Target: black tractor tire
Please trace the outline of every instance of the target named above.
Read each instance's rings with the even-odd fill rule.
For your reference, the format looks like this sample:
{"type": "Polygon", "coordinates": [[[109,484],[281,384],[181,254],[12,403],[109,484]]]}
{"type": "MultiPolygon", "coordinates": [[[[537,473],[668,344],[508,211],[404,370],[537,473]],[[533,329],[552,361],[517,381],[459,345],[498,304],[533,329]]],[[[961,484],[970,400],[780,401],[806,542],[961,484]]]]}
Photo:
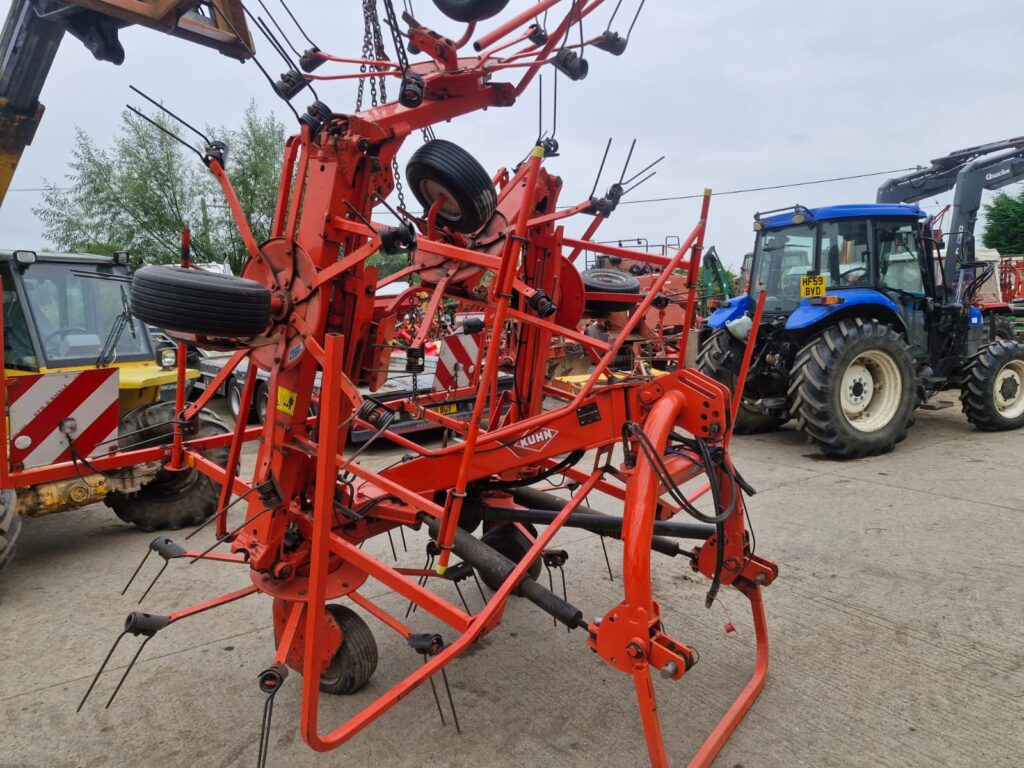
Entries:
{"type": "Polygon", "coordinates": [[[729,388],[733,398],[740,397],[740,402],[733,430],[736,434],[756,434],[775,431],[788,421],[787,418],[767,413],[759,406],[742,397],[742,393],[736,393],[736,386],[744,352],[744,345],[724,327],[713,331],[701,346],[697,359],[697,369],[701,372],[729,388]]]}
{"type": "Polygon", "coordinates": [[[1006,315],[996,315],[992,322],[994,337],[990,340],[994,341],[998,340],[1012,342],[1016,340],[1016,336],[1012,319],[1006,315]]]}
{"type": "Polygon", "coordinates": [[[476,232],[492,218],[497,206],[497,193],[487,172],[475,158],[460,146],[448,141],[437,139],[424,143],[411,157],[406,167],[407,181],[420,204],[428,210],[441,193],[446,198],[437,215],[437,223],[455,232],[464,233],[476,232]]]}
{"type": "Polygon", "coordinates": [[[1024,345],[1015,342],[1000,340],[985,346],[970,359],[965,367],[962,381],[960,398],[963,412],[969,422],[982,431],[1002,431],[1024,427],[1024,345]]]}
{"type": "MultiPolygon", "coordinates": [[[[480,540],[514,563],[519,563],[532,546],[532,542],[513,524],[496,526],[486,532],[480,540]]],[[[483,571],[479,571],[480,578],[491,590],[496,591],[503,582],[495,579],[483,571]]],[[[529,576],[535,579],[539,577],[542,566],[540,556],[532,563],[527,572],[529,576]]],[[[526,527],[534,537],[537,532],[532,525],[527,524],[526,527]]]]}
{"type": "MultiPolygon", "coordinates": [[[[138,491],[131,493],[112,492],[107,495],[104,501],[121,520],[135,525],[145,531],[164,529],[174,530],[201,523],[216,511],[221,488],[211,479],[194,468],[178,471],[158,470],[157,475],[138,491]]],[[[136,445],[153,446],[170,442],[172,437],[174,410],[174,402],[159,402],[136,409],[122,418],[121,431],[128,436],[123,442],[125,447],[136,445]]],[[[227,425],[216,415],[203,409],[185,428],[185,439],[205,437],[230,433],[227,425]]],[[[222,466],[226,466],[229,450],[226,446],[204,452],[204,456],[222,466]]]]}
{"type": "Polygon", "coordinates": [[[15,553],[21,529],[22,521],[16,510],[17,503],[15,490],[10,489],[0,490],[0,569],[4,568],[11,560],[15,553]]]}
{"type": "Polygon", "coordinates": [[[270,291],[258,282],[235,276],[204,272],[168,265],[156,265],[142,268],[134,274],[131,291],[131,312],[149,325],[166,330],[225,338],[256,336],[266,331],[270,324],[270,291]]]}
{"type": "Polygon", "coordinates": [[[499,14],[507,5],[510,0],[433,0],[434,4],[443,14],[456,21],[470,23],[484,20],[499,14]]]}
{"type": "MultiPolygon", "coordinates": [[[[637,294],[641,291],[640,281],[634,276],[626,272],[612,269],[592,268],[581,272],[582,281],[586,292],[637,294]]],[[[587,310],[597,315],[627,310],[635,306],[634,302],[595,301],[587,299],[586,304],[587,310]]]]}
{"type": "Polygon", "coordinates": [[[377,668],[378,660],[378,649],[371,629],[359,615],[347,607],[335,604],[327,604],[325,608],[340,628],[342,635],[341,643],[319,680],[319,688],[322,692],[338,695],[348,695],[358,692],[367,684],[377,668]]]}
{"type": "Polygon", "coordinates": [[[797,427],[826,454],[836,458],[856,458],[887,453],[906,437],[917,403],[917,385],[913,361],[908,345],[900,334],[890,326],[875,320],[843,319],[836,325],[826,329],[801,349],[796,357],[791,374],[789,392],[790,412],[797,420],[797,427]],[[853,409],[861,406],[865,419],[861,428],[854,426],[843,407],[844,394],[853,409]],[[881,411],[877,427],[872,420],[872,404],[881,411]],[[899,388],[891,398],[888,393],[898,382],[899,388]],[[882,401],[875,401],[876,394],[881,394],[882,401]]]}

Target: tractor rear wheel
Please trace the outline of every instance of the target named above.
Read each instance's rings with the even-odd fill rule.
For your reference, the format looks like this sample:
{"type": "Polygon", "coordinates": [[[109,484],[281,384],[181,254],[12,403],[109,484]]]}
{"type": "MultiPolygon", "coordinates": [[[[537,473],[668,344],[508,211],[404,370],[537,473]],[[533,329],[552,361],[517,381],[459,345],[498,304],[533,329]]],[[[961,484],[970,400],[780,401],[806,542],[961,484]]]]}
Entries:
{"type": "Polygon", "coordinates": [[[17,503],[15,490],[5,489],[0,491],[0,569],[6,566],[14,556],[21,527],[22,521],[16,510],[17,503]]]}
{"type": "Polygon", "coordinates": [[[1000,431],[1024,427],[1024,345],[1009,341],[999,340],[984,347],[972,357],[965,368],[960,397],[963,411],[969,422],[979,429],[986,431],[1000,431]]]}
{"type": "MultiPolygon", "coordinates": [[[[177,471],[162,469],[138,491],[131,493],[112,492],[103,500],[121,520],[135,525],[145,531],[164,529],[176,530],[186,526],[200,524],[216,510],[221,487],[197,469],[188,468],[177,471]]],[[[173,434],[174,402],[158,402],[135,410],[125,416],[121,424],[121,431],[129,436],[122,441],[125,447],[162,445],[170,442],[173,434]]],[[[185,439],[207,437],[229,433],[229,429],[218,417],[203,409],[190,423],[184,425],[185,439]]],[[[204,456],[223,467],[228,463],[228,447],[203,451],[204,456]]]]}
{"type": "Polygon", "coordinates": [[[320,690],[327,693],[339,695],[353,694],[360,690],[368,683],[378,664],[378,649],[372,632],[364,620],[356,613],[347,607],[335,604],[329,604],[324,607],[341,630],[341,643],[321,677],[319,683],[320,690]]]}
{"type": "Polygon", "coordinates": [[[994,336],[993,341],[999,340],[1012,342],[1016,339],[1013,321],[1006,315],[997,315],[994,319],[993,324],[994,336]]]}
{"type": "Polygon", "coordinates": [[[775,431],[789,420],[785,417],[767,413],[756,403],[736,392],[736,386],[744,350],[743,344],[724,327],[714,331],[702,345],[697,360],[698,370],[728,387],[733,397],[740,397],[740,402],[733,431],[738,434],[754,434],[775,431]]]}
{"type": "Polygon", "coordinates": [[[838,458],[853,458],[886,453],[905,437],[912,422],[916,399],[913,361],[907,344],[893,328],[877,321],[855,318],[842,321],[826,330],[799,351],[792,371],[789,392],[792,413],[797,419],[798,428],[825,453],[838,458]]]}

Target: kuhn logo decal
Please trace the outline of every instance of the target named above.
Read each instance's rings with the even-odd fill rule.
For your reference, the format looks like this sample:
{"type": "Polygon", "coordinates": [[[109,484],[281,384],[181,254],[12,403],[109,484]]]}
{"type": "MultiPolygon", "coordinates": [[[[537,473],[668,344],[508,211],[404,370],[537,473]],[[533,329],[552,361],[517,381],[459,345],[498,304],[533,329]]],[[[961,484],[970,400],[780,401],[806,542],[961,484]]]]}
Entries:
{"type": "Polygon", "coordinates": [[[528,434],[521,438],[513,444],[512,449],[539,452],[543,449],[545,445],[557,436],[558,430],[547,428],[543,428],[528,434]]]}

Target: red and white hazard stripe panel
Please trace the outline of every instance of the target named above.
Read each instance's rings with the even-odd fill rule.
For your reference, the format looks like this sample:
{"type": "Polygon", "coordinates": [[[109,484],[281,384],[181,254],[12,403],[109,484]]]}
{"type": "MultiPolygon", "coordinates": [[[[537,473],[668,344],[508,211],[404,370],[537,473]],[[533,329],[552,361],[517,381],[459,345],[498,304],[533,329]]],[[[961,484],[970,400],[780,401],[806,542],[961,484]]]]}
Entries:
{"type": "Polygon", "coordinates": [[[434,391],[446,391],[469,386],[474,372],[481,342],[480,334],[455,334],[442,338],[432,389],[434,391]]]}
{"type": "Polygon", "coordinates": [[[7,387],[10,443],[9,450],[12,467],[33,468],[71,460],[72,454],[68,434],[61,431],[62,424],[70,433],[77,456],[85,457],[98,453],[106,453],[115,446],[111,441],[117,438],[119,417],[118,408],[119,388],[118,369],[108,368],[72,372],[29,375],[9,378],[7,387]]]}

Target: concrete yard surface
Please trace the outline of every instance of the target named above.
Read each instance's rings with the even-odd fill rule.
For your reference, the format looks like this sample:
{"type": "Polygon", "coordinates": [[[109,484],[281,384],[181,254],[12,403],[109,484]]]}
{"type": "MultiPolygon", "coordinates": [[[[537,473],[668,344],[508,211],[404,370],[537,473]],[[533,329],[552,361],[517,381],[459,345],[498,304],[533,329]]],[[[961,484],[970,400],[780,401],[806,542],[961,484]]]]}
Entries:
{"type": "MultiPolygon", "coordinates": [[[[1024,762],[1024,548],[1020,534],[1024,500],[1020,471],[1024,432],[981,434],[953,409],[920,413],[906,441],[889,455],[845,463],[824,459],[789,426],[776,434],[734,439],[735,465],[758,491],[749,504],[758,553],[780,565],[780,577],[764,592],[772,651],[765,689],[714,765],[728,768],[1019,766],[1024,762]]],[[[151,558],[126,596],[118,595],[153,537],[122,523],[103,505],[26,522],[17,557],[1,576],[0,766],[254,766],[263,702],[255,680],[274,655],[269,600],[258,595],[169,627],[153,638],[110,709],[103,708],[139,640],[126,637],[81,713],[74,711],[91,678],[161,561],[151,558]]],[[[269,766],[393,766],[398,767],[645,766],[647,759],[631,681],[586,650],[583,631],[569,633],[528,602],[512,599],[500,627],[447,669],[463,734],[456,735],[438,675],[447,724],[442,727],[429,686],[422,686],[338,751],[319,755],[304,745],[298,731],[301,677],[293,672],[277,695],[270,740],[269,766]]],[[[745,599],[733,590],[722,590],[722,605],[703,608],[708,581],[693,574],[687,560],[653,555],[654,586],[668,633],[700,651],[700,662],[678,683],[654,677],[671,764],[684,766],[749,678],[754,658],[752,627],[745,599]],[[738,631],[724,633],[730,615],[738,631]]],[[[571,555],[566,570],[568,597],[589,617],[600,616],[621,599],[621,545],[607,541],[615,579],[610,582],[598,537],[566,529],[553,542],[571,555]]],[[[244,566],[173,561],[142,607],[161,614],[249,584],[244,566]]],[[[321,697],[321,732],[330,731],[422,662],[401,638],[370,617],[380,651],[379,669],[367,688],[352,697],[321,697]]],[[[426,534],[422,531],[393,539],[403,565],[423,567],[426,534]]],[[[368,582],[362,591],[400,618],[407,608],[402,598],[368,582]]],[[[365,455],[368,466],[384,467],[402,455],[398,449],[373,445],[365,455]]],[[[408,619],[415,632],[445,630],[420,610],[408,619]]],[[[365,549],[391,562],[388,537],[377,537],[365,549]]],[[[474,611],[482,602],[471,580],[461,587],[474,611]]],[[[452,584],[436,587],[457,603],[452,584]]],[[[212,544],[210,530],[193,541],[212,544]]]]}

